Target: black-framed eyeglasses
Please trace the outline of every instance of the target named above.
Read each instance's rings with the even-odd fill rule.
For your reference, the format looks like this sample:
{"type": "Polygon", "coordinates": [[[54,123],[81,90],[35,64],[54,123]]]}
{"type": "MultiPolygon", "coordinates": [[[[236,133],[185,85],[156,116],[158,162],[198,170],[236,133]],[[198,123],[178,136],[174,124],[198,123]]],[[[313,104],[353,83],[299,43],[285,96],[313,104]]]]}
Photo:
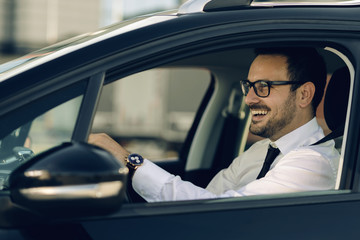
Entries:
{"type": "Polygon", "coordinates": [[[243,94],[244,94],[246,97],[252,86],[254,89],[254,91],[257,96],[260,97],[264,98],[269,96],[270,94],[270,89],[272,85],[282,85],[297,84],[301,85],[305,83],[304,82],[294,81],[272,81],[262,80],[258,80],[254,82],[250,82],[249,80],[241,80],[240,83],[243,94]]]}

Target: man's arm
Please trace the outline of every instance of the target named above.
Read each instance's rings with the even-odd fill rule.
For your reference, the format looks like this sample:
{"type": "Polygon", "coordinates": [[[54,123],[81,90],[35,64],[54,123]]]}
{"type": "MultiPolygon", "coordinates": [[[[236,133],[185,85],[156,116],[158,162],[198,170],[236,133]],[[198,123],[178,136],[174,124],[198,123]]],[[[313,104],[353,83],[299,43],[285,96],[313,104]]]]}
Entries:
{"type": "MultiPolygon", "coordinates": [[[[256,195],[275,194],[308,191],[314,191],[334,189],[336,175],[328,159],[310,151],[302,157],[298,155],[292,156],[287,156],[272,169],[268,173],[265,177],[258,180],[254,180],[240,188],[234,189],[230,189],[220,194],[215,194],[205,189],[196,186],[189,182],[181,180],[180,176],[175,176],[167,172],[148,160],[141,168],[139,168],[133,179],[133,187],[143,198],[150,202],[161,201],[189,200],[194,199],[206,199],[217,198],[236,197],[256,195]]],[[[214,180],[219,181],[219,178],[226,178],[222,171],[214,180]]]]}
{"type": "MultiPolygon", "coordinates": [[[[299,151],[288,154],[272,169],[268,173],[264,178],[250,182],[246,186],[236,189],[231,189],[217,195],[205,189],[196,186],[189,182],[181,180],[180,176],[175,176],[167,172],[148,160],[145,161],[144,165],[137,169],[133,178],[133,187],[143,198],[150,202],[159,201],[189,200],[194,199],[205,199],[227,197],[234,197],[255,195],[285,193],[318,190],[328,190],[334,188],[336,174],[329,160],[323,157],[318,152],[307,149],[303,151],[299,151]]],[[[89,142],[104,148],[116,156],[119,160],[124,161],[125,157],[130,153],[105,134],[95,136],[90,136],[89,142]]]]}
{"type": "Polygon", "coordinates": [[[88,139],[88,143],[98,146],[108,151],[112,154],[120,161],[125,165],[126,165],[126,158],[130,153],[124,148],[109,136],[107,134],[103,133],[98,133],[100,134],[90,134],[89,138],[88,139]]]}
{"type": "MultiPolygon", "coordinates": [[[[145,160],[144,164],[136,170],[133,179],[133,184],[134,190],[138,192],[141,196],[149,202],[193,199],[208,198],[214,198],[218,196],[206,190],[196,186],[189,182],[182,181],[179,176],[175,176],[167,172],[148,160],[145,160]]],[[[129,152],[106,134],[101,133],[99,134],[90,134],[88,141],[89,143],[100,147],[108,151],[126,166],[126,158],[129,154],[129,152]]]]}

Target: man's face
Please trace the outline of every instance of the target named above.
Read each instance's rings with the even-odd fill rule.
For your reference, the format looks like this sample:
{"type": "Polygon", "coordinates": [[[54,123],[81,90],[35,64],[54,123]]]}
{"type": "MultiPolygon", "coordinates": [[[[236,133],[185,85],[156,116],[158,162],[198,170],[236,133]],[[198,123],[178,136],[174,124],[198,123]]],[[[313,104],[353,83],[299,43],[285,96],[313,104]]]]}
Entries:
{"type": "MultiPolygon", "coordinates": [[[[293,130],[297,127],[294,120],[297,112],[296,103],[296,92],[290,91],[291,85],[280,85],[270,87],[270,95],[264,98],[258,97],[255,93],[252,87],[245,99],[246,104],[249,106],[252,114],[252,119],[249,131],[258,136],[269,138],[274,141],[293,130]]],[[[289,78],[287,68],[287,58],[280,55],[259,55],[253,62],[249,70],[248,79],[250,82],[254,82],[258,80],[277,81],[289,81],[289,78]]]]}

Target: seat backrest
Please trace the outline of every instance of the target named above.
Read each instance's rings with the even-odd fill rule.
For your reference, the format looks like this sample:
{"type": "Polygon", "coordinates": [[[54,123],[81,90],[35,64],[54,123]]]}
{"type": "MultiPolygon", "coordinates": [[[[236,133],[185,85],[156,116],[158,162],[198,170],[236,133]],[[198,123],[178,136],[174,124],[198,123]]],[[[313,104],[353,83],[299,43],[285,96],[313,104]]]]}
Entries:
{"type": "Polygon", "coordinates": [[[334,139],[343,135],[345,124],[347,109],[350,87],[350,73],[347,67],[342,67],[334,72],[328,84],[324,100],[324,117],[327,125],[332,132],[322,139],[314,144],[319,144],[327,141],[331,139],[334,139]]]}

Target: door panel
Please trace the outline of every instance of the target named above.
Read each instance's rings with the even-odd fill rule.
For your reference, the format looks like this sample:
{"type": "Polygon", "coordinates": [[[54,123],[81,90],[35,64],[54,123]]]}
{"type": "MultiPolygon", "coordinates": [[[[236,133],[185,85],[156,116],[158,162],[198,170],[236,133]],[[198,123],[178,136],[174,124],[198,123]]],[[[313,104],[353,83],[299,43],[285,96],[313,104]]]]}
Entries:
{"type": "MultiPolygon", "coordinates": [[[[123,213],[138,213],[130,217],[118,218],[114,216],[106,220],[96,221],[98,220],[83,222],[84,229],[95,239],[115,239],[119,237],[123,238],[140,239],[149,238],[190,239],[260,239],[264,238],[271,239],[357,239],[357,220],[360,213],[360,200],[347,201],[351,199],[340,195],[332,196],[302,198],[302,202],[291,203],[291,199],[255,201],[224,201],[224,203],[206,202],[193,202],[193,203],[153,205],[151,209],[145,210],[142,206],[128,208],[124,206],[123,213]]],[[[359,194],[355,197],[359,199],[359,194]]]]}

